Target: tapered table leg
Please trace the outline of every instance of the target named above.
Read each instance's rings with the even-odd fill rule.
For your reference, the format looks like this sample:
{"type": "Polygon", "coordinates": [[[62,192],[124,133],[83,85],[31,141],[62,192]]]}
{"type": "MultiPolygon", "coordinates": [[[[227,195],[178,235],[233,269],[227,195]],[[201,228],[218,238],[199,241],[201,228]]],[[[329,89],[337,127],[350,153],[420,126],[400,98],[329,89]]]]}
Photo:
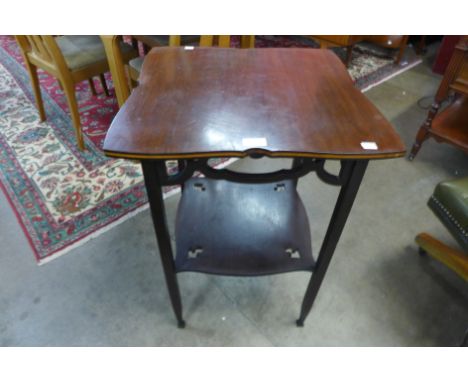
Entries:
{"type": "MultiPolygon", "coordinates": [[[[292,169],[293,169],[299,166],[303,163],[303,159],[299,157],[295,157],[292,162],[292,169]]],[[[298,183],[299,178],[295,178],[294,180],[294,184],[296,188],[298,183]]]]}
{"type": "Polygon", "coordinates": [[[182,306],[179,288],[176,275],[175,268],[170,239],[169,231],[166,222],[166,217],[163,197],[162,182],[161,178],[165,172],[165,163],[163,160],[157,161],[151,161],[145,160],[140,163],[142,163],[143,173],[154,226],[155,230],[166,281],[173,309],[177,319],[179,328],[185,328],[185,323],[182,317],[182,306]]]}
{"type": "Polygon", "coordinates": [[[311,309],[320,287],[343,229],[364,175],[368,163],[367,159],[357,161],[347,161],[342,164],[347,167],[344,169],[345,183],[343,184],[336,204],[324,239],[320,250],[315,269],[310,279],[302,305],[299,319],[296,322],[297,326],[304,326],[304,321],[311,309]]]}

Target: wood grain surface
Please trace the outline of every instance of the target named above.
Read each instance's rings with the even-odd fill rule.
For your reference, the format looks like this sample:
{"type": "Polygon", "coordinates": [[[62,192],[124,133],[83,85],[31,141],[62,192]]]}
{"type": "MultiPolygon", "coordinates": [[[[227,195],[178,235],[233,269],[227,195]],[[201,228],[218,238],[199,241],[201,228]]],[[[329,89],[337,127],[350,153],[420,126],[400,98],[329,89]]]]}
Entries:
{"type": "Polygon", "coordinates": [[[354,85],[345,67],[334,53],[325,50],[292,48],[238,49],[206,48],[187,49],[174,47],[152,49],[144,61],[139,85],[115,117],[105,140],[104,149],[107,155],[131,158],[165,159],[226,156],[243,157],[254,153],[275,157],[287,157],[296,156],[340,159],[375,159],[404,156],[405,148],[400,138],[391,125],[370,101],[354,85]],[[361,142],[375,142],[377,149],[363,149],[361,142]]]}

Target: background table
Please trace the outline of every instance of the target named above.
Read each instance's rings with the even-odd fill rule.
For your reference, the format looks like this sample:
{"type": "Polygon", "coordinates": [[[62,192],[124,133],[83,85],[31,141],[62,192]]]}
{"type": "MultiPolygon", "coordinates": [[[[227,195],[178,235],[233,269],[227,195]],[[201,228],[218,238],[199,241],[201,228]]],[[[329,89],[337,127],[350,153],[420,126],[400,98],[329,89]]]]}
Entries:
{"type": "Polygon", "coordinates": [[[289,48],[244,50],[230,49],[210,49],[158,48],[149,52],[142,69],[140,83],[114,119],[104,144],[106,155],[141,160],[161,257],[172,304],[180,327],[184,326],[181,301],[176,272],[193,271],[231,275],[259,275],[301,270],[312,272],[297,323],[301,327],[311,308],[343,229],[369,160],[403,157],[405,150],[400,138],[382,115],[353,84],[343,64],[331,51],[289,48]],[[296,189],[297,179],[314,170],[323,182],[342,187],[317,259],[312,256],[310,232],[306,213],[296,189]],[[265,174],[246,174],[210,168],[209,157],[258,157],[264,156],[293,158],[292,168],[265,174]],[[181,183],[183,190],[176,221],[176,255],[174,259],[167,226],[161,187],[181,183]],[[338,174],[330,174],[325,168],[325,160],[340,160],[341,168],[338,174]],[[165,162],[168,158],[179,162],[179,173],[167,175],[165,162]],[[192,178],[195,171],[201,172],[206,178],[192,178]]]}

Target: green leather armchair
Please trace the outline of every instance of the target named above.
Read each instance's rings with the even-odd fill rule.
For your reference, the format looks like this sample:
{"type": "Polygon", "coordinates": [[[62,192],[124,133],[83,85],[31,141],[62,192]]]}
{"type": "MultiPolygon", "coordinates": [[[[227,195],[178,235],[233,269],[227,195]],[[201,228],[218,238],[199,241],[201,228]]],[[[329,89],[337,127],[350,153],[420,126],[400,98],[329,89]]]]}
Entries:
{"type": "Polygon", "coordinates": [[[459,275],[466,281],[468,281],[468,177],[465,178],[442,182],[438,184],[428,202],[428,205],[434,213],[449,231],[461,246],[461,250],[450,247],[426,233],[422,233],[416,236],[416,241],[419,246],[421,254],[427,254],[445,264],[459,275]]]}

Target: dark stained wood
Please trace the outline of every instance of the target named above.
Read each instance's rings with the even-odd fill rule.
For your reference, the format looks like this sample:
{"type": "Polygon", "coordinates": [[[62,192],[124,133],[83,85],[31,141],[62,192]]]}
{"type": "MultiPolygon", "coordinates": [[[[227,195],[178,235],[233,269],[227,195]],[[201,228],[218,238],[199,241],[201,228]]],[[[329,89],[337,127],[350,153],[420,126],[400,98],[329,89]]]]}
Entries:
{"type": "Polygon", "coordinates": [[[344,66],[334,53],[324,50],[287,48],[251,49],[213,49],[155,48],[148,55],[143,66],[139,86],[132,94],[114,119],[103,146],[107,155],[131,158],[175,159],[179,158],[224,156],[241,157],[254,153],[272,156],[294,156],[328,158],[369,159],[398,157],[404,155],[405,147],[391,125],[366,97],[354,86],[344,66]],[[377,142],[378,150],[365,150],[360,146],[363,141],[377,142]],[[253,138],[266,138],[266,146],[254,142],[244,141],[253,138]]]}
{"type": "Polygon", "coordinates": [[[177,271],[195,271],[215,274],[245,276],[264,275],[302,270],[311,272],[314,267],[308,218],[304,207],[295,187],[295,182],[291,180],[262,184],[245,184],[201,178],[193,178],[186,182],[178,210],[176,222],[176,246],[177,250],[175,262],[177,271]]]}
{"type": "Polygon", "coordinates": [[[468,36],[463,36],[456,46],[454,52],[440,84],[428,114],[423,124],[419,129],[409,157],[412,161],[419,151],[424,141],[433,136],[438,141],[442,141],[451,144],[468,152],[468,133],[466,128],[467,124],[468,112],[468,36]],[[439,109],[442,103],[449,95],[450,91],[457,93],[459,97],[455,98],[455,102],[439,114],[439,109]]]}
{"type": "Polygon", "coordinates": [[[454,271],[468,283],[468,258],[465,253],[455,248],[453,248],[440,241],[429,234],[425,233],[421,233],[416,236],[415,240],[424,254],[427,254],[443,263],[454,271]]]}
{"type": "Polygon", "coordinates": [[[437,140],[449,143],[467,152],[468,152],[468,97],[461,97],[441,112],[433,122],[431,128],[431,135],[437,140]]]}
{"type": "Polygon", "coordinates": [[[297,325],[302,326],[314,302],[351,209],[369,159],[398,157],[404,155],[404,146],[392,127],[371,103],[355,88],[344,66],[333,53],[321,50],[297,49],[211,49],[157,48],[150,52],[143,66],[139,85],[114,119],[103,147],[108,155],[141,159],[151,209],[170,297],[179,327],[185,326],[176,272],[189,271],[234,275],[258,275],[301,270],[313,272],[306,291],[297,325]],[[296,191],[297,178],[315,170],[321,181],[342,187],[315,264],[313,259],[308,221],[304,207],[296,191]],[[221,156],[247,156],[295,156],[293,169],[264,174],[243,174],[209,168],[206,158],[221,156]],[[183,191],[176,222],[176,257],[174,261],[164,211],[161,186],[183,183],[183,191]],[[341,159],[341,168],[336,176],[324,170],[325,159],[341,159]],[[177,159],[180,166],[178,173],[170,175],[166,173],[165,159],[177,159]],[[377,150],[364,150],[361,142],[376,142],[377,150]],[[195,171],[200,171],[206,178],[189,179],[195,171]]]}
{"type": "Polygon", "coordinates": [[[468,95],[468,60],[464,60],[462,67],[458,75],[455,79],[454,83],[449,86],[455,91],[462,94],[467,95],[468,95]]]}

